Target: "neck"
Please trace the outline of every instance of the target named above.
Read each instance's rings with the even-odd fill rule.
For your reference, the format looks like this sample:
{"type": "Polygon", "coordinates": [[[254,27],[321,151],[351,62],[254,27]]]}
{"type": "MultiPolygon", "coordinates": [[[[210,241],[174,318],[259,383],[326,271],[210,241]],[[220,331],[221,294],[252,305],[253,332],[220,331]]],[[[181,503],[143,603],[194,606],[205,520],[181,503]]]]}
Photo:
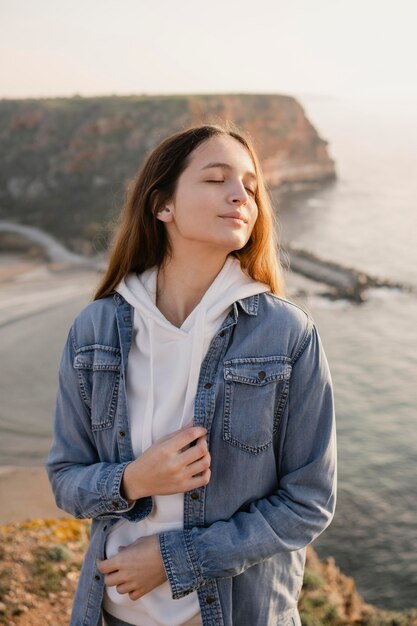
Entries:
{"type": "Polygon", "coordinates": [[[157,279],[156,305],[166,318],[176,326],[180,327],[201,300],[207,290],[223,267],[227,257],[223,256],[204,260],[194,259],[191,264],[189,259],[174,257],[165,264],[159,268],[157,279]]]}

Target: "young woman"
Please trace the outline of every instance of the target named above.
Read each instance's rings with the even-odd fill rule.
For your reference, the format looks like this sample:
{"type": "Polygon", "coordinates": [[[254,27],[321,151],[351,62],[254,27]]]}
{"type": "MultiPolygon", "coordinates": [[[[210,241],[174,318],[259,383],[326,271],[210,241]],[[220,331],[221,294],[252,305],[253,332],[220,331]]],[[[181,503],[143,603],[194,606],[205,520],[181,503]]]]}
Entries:
{"type": "Polygon", "coordinates": [[[131,186],[111,251],[108,268],[91,303],[79,313],[70,330],[61,360],[53,438],[47,468],[58,506],[78,518],[92,518],[91,540],[80,576],[71,619],[71,626],[192,626],[271,626],[300,623],[296,602],[302,585],[306,548],[329,524],[334,513],[336,490],[335,424],[332,384],[326,357],[314,322],[307,312],[285,298],[272,208],[256,153],[248,138],[231,125],[200,125],[170,136],[153,150],[131,186]]]}

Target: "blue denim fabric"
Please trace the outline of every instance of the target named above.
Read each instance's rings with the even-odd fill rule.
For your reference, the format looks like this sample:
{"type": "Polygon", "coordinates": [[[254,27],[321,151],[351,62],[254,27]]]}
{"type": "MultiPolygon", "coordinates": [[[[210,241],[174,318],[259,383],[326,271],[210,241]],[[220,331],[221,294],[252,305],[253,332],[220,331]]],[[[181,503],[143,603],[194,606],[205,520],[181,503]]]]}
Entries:
{"type": "MultiPolygon", "coordinates": [[[[184,529],[160,533],[160,549],[174,600],[197,590],[204,626],[300,626],[297,602],[302,585],[306,548],[333,520],[336,498],[336,445],[333,388],[328,364],[316,326],[309,314],[297,305],[266,292],[236,301],[211,343],[201,366],[195,404],[195,424],[207,427],[212,464],[209,485],[184,494],[184,529]]],[[[92,518],[91,536],[74,602],[70,626],[100,626],[104,579],[94,564],[97,557],[103,558],[106,535],[118,519],[141,520],[151,512],[152,497],[140,498],[131,508],[120,493],[120,483],[125,466],[134,459],[128,419],[125,380],[132,335],[133,308],[117,293],[87,305],[73,321],[62,356],[54,420],[54,437],[46,466],[58,506],[77,518],[92,518]]]]}

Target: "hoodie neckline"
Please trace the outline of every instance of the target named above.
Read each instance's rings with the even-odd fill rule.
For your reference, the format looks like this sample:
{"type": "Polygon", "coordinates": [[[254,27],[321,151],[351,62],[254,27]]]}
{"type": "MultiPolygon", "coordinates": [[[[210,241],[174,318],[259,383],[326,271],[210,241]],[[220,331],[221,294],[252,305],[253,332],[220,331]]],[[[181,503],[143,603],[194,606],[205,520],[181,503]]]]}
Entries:
{"type": "MultiPolygon", "coordinates": [[[[136,278],[141,282],[142,286],[149,296],[149,305],[153,310],[153,314],[161,323],[174,331],[178,331],[180,334],[187,335],[194,330],[196,319],[200,318],[200,312],[205,309],[207,304],[216,300],[216,295],[225,280],[236,271],[238,266],[241,273],[245,275],[248,285],[256,282],[242,271],[239,260],[235,257],[229,255],[226,259],[223,265],[197,304],[180,326],[177,326],[167,319],[160,309],[156,306],[156,298],[157,278],[158,270],[157,265],[149,268],[140,274],[135,274],[136,278]]],[[[258,303],[258,299],[251,301],[244,305],[242,301],[240,300],[244,309],[249,314],[257,314],[258,303]]]]}

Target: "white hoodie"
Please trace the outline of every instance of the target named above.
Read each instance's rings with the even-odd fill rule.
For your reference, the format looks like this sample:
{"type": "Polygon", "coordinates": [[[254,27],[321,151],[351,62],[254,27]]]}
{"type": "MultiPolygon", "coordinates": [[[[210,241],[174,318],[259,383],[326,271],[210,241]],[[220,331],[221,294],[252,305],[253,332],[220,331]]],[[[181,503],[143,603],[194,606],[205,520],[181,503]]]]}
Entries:
{"type": "MultiPolygon", "coordinates": [[[[233,302],[245,297],[270,290],[269,285],[253,280],[244,273],[237,258],[229,255],[222,268],[198,304],[179,328],[167,320],[156,305],[157,266],[146,270],[141,274],[129,273],[115,289],[134,307],[134,333],[129,356],[126,384],[133,452],[136,458],[161,437],[177,430],[193,419],[195,398],[201,366],[211,341],[232,307],[233,302]]],[[[104,607],[109,613],[129,623],[144,626],[179,626],[200,611],[196,590],[181,599],[172,600],[170,584],[166,581],[136,601],[132,601],[127,594],[119,594],[115,587],[105,587],[104,607]]],[[[183,511],[184,493],[162,496],[152,496],[153,507],[149,516],[139,522],[118,521],[108,535],[106,546],[107,559],[118,553],[119,546],[126,546],[140,537],[183,528],[183,511]]]]}

